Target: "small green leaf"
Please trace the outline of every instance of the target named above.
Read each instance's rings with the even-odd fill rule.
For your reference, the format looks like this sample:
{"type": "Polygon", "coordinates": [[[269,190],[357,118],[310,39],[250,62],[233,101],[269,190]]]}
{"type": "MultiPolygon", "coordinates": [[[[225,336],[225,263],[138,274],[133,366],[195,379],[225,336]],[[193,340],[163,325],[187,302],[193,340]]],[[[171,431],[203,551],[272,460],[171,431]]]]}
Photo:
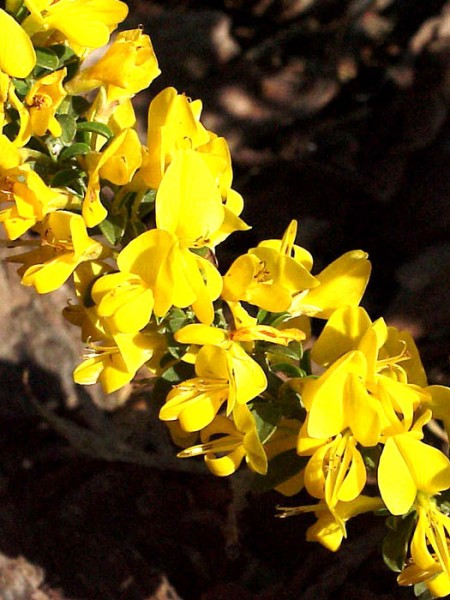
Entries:
{"type": "Polygon", "coordinates": [[[286,382],[279,388],[277,402],[284,417],[289,419],[294,418],[303,422],[306,417],[306,412],[301,403],[301,396],[290,386],[288,382],[286,382]]]}
{"type": "Polygon", "coordinates": [[[133,220],[135,221],[129,221],[126,230],[126,239],[130,241],[138,236],[143,233],[147,231],[147,227],[140,221],[133,220]]]}
{"type": "Polygon", "coordinates": [[[169,319],[169,329],[172,333],[176,333],[176,332],[187,324],[189,323],[189,319],[184,314],[183,316],[172,318],[169,319]]]}
{"type": "Polygon", "coordinates": [[[151,189],[146,192],[141,201],[139,205],[138,211],[138,215],[141,220],[145,219],[150,213],[154,211],[155,202],[156,198],[156,190],[151,189]]]}
{"type": "Polygon", "coordinates": [[[66,114],[57,114],[56,118],[61,125],[62,131],[60,138],[64,145],[69,146],[73,142],[76,132],[77,126],[75,118],[73,116],[66,114]]]}
{"type": "Polygon", "coordinates": [[[369,470],[376,471],[378,468],[379,462],[381,454],[381,449],[379,445],[378,446],[361,448],[362,458],[363,456],[364,463],[369,470]]]}
{"type": "Polygon", "coordinates": [[[53,187],[67,187],[71,184],[76,181],[80,178],[82,174],[79,169],[75,168],[67,168],[59,171],[51,178],[50,185],[53,187]]]}
{"type": "Polygon", "coordinates": [[[286,312],[278,313],[274,313],[261,309],[260,309],[257,316],[258,324],[268,325],[276,327],[279,324],[292,317],[290,313],[286,312]]]}
{"type": "Polygon", "coordinates": [[[391,516],[387,518],[386,523],[388,528],[388,532],[383,541],[382,548],[383,559],[387,566],[394,572],[399,572],[403,569],[406,559],[409,543],[415,524],[415,512],[412,512],[407,515],[397,517],[391,516]]]}
{"type": "Polygon", "coordinates": [[[427,587],[425,582],[420,582],[422,583],[415,584],[414,587],[414,595],[421,600],[434,600],[435,596],[431,593],[427,587]]]}
{"type": "Polygon", "coordinates": [[[81,132],[89,132],[101,135],[102,136],[109,140],[113,137],[113,133],[108,126],[99,122],[85,121],[77,123],[77,130],[81,132]]]}
{"type": "Polygon", "coordinates": [[[70,62],[78,62],[79,60],[75,53],[69,46],[62,44],[55,44],[51,48],[58,58],[58,62],[59,62],[58,66],[61,67],[65,65],[70,62]]]}
{"type": "Polygon", "coordinates": [[[312,373],[311,360],[311,350],[310,349],[306,350],[305,350],[300,360],[300,366],[307,374],[311,374],[312,373]]]}
{"type": "MultiPolygon", "coordinates": [[[[192,377],[193,373],[193,366],[182,362],[178,362],[174,365],[165,370],[161,377],[164,381],[169,382],[173,385],[192,377]]],[[[172,360],[172,357],[169,358],[172,360]]]]}
{"type": "Polygon", "coordinates": [[[258,348],[262,348],[266,353],[273,355],[291,359],[297,364],[298,364],[302,355],[302,348],[301,343],[297,342],[290,342],[289,346],[284,346],[276,344],[270,342],[260,341],[258,344],[258,348]]]}
{"type": "Polygon", "coordinates": [[[20,96],[25,96],[27,95],[30,88],[30,83],[28,80],[18,79],[13,78],[12,80],[16,91],[20,96]]]}
{"type": "Polygon", "coordinates": [[[280,407],[269,402],[259,401],[253,401],[250,406],[250,408],[256,424],[257,433],[261,443],[265,443],[271,436],[274,432],[281,416],[282,415],[280,407]]]}
{"type": "Polygon", "coordinates": [[[122,238],[124,234],[127,220],[125,214],[117,214],[113,215],[109,215],[103,222],[98,225],[102,233],[110,244],[115,246],[122,238]]]}
{"type": "Polygon", "coordinates": [[[282,373],[288,377],[298,377],[302,378],[306,376],[306,373],[299,367],[291,363],[283,362],[278,362],[280,363],[271,364],[270,367],[271,370],[276,373],[278,372],[282,373]]]}
{"type": "Polygon", "coordinates": [[[300,472],[307,464],[309,457],[299,457],[294,449],[278,454],[269,461],[268,466],[268,471],[265,476],[257,474],[254,475],[252,489],[256,492],[265,492],[271,490],[300,472]]]}
{"type": "Polygon", "coordinates": [[[75,117],[76,116],[80,116],[84,114],[88,109],[90,106],[90,104],[88,100],[81,96],[73,96],[72,99],[72,106],[71,110],[75,117]]]}
{"type": "Polygon", "coordinates": [[[66,160],[79,155],[85,155],[91,152],[91,148],[88,144],[79,142],[67,147],[58,155],[61,160],[66,160]]]}
{"type": "Polygon", "coordinates": [[[60,63],[58,55],[50,48],[44,47],[35,48],[36,54],[36,66],[49,71],[54,71],[58,69],[60,63]]]}

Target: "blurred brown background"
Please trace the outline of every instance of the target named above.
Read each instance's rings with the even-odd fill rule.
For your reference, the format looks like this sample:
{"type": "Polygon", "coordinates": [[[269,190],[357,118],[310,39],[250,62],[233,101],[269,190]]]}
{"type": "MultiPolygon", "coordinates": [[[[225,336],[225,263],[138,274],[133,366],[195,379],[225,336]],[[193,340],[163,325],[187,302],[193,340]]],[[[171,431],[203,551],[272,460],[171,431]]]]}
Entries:
{"type": "MultiPolygon", "coordinates": [[[[143,137],[149,100],[168,84],[203,102],[203,123],[230,142],[235,173],[234,186],[246,199],[245,218],[254,228],[245,234],[236,234],[218,249],[224,269],[236,255],[267,237],[280,237],[292,217],[300,222],[298,242],[314,253],[316,272],[343,252],[357,247],[369,251],[374,271],[364,302],[373,318],[383,315],[390,323],[409,328],[416,337],[432,383],[449,383],[450,181],[449,163],[450,37],[450,3],[443,0],[167,0],[163,2],[133,0],[125,28],[142,25],[152,39],[163,73],[149,89],[136,97],[143,137]]],[[[83,349],[76,332],[63,322],[59,312],[71,294],[69,288],[41,298],[19,284],[13,268],[1,266],[0,425],[0,552],[0,598],[43,600],[49,598],[141,600],[145,598],[301,600],[413,598],[413,591],[397,589],[394,575],[384,567],[379,550],[384,523],[363,517],[349,527],[349,539],[337,556],[303,541],[308,518],[275,521],[274,506],[284,500],[275,494],[247,495],[249,480],[244,472],[229,482],[211,478],[198,463],[178,463],[164,431],[156,422],[157,408],[138,392],[105,398],[96,390],[79,391],[70,380],[83,349]]]]}

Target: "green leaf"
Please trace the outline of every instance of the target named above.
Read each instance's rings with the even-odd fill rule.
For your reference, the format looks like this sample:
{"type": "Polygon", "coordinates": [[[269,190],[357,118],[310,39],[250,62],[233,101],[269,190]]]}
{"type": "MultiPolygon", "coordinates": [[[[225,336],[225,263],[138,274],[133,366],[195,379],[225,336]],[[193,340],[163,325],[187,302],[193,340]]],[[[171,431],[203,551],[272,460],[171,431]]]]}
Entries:
{"type": "Polygon", "coordinates": [[[308,375],[312,374],[311,359],[311,350],[309,349],[305,351],[301,357],[300,362],[300,366],[308,375]]]}
{"type": "Polygon", "coordinates": [[[115,246],[122,238],[124,234],[126,226],[127,220],[126,215],[122,214],[108,215],[110,216],[98,225],[102,233],[110,244],[115,246]]]}
{"type": "Polygon", "coordinates": [[[60,64],[59,58],[57,54],[50,48],[44,47],[35,48],[36,54],[36,66],[49,71],[53,71],[57,70],[60,64]]]}
{"type": "Polygon", "coordinates": [[[28,80],[18,79],[12,78],[13,83],[16,91],[20,96],[26,96],[31,86],[29,81],[28,80]]]}
{"type": "Polygon", "coordinates": [[[427,587],[425,582],[420,582],[422,583],[415,584],[414,587],[414,595],[421,600],[434,600],[435,596],[431,593],[427,587]]]}
{"type": "Polygon", "coordinates": [[[276,327],[279,324],[293,316],[287,312],[278,313],[274,313],[261,309],[258,312],[257,318],[258,324],[262,324],[276,327]]]}
{"type": "Polygon", "coordinates": [[[84,114],[88,109],[90,106],[90,104],[88,100],[81,96],[73,96],[72,99],[72,113],[76,116],[80,116],[84,114]]]}
{"type": "Polygon", "coordinates": [[[286,382],[279,388],[277,402],[284,417],[291,419],[291,417],[303,422],[306,417],[306,412],[301,403],[301,396],[286,382]]]}
{"type": "Polygon", "coordinates": [[[71,184],[80,179],[82,173],[79,169],[75,168],[67,168],[59,171],[52,177],[50,183],[51,187],[67,187],[71,184]]]}
{"type": "Polygon", "coordinates": [[[291,363],[283,362],[278,362],[280,363],[270,364],[270,368],[274,373],[280,372],[290,378],[293,377],[300,377],[302,378],[306,376],[306,373],[299,367],[291,363]]]}
{"type": "Polygon", "coordinates": [[[77,123],[77,130],[81,132],[89,132],[101,135],[102,136],[109,140],[113,137],[113,133],[110,128],[106,125],[99,122],[86,121],[77,123]]]}
{"type": "MultiPolygon", "coordinates": [[[[193,366],[182,362],[179,362],[164,371],[163,375],[154,380],[154,387],[152,395],[152,402],[154,402],[158,405],[162,405],[165,401],[167,395],[171,390],[174,385],[190,378],[193,376],[193,366]]],[[[174,358],[168,354],[168,358],[171,362],[174,358]]],[[[162,363],[164,359],[160,362],[162,363]]]]}
{"type": "Polygon", "coordinates": [[[262,348],[264,352],[269,353],[276,356],[286,357],[293,360],[297,365],[302,357],[303,352],[301,342],[290,342],[288,346],[284,346],[276,344],[269,342],[260,341],[258,344],[258,348],[262,348]]]}
{"type": "Polygon", "coordinates": [[[253,491],[258,492],[265,492],[271,490],[290,478],[299,473],[299,471],[305,467],[310,457],[299,457],[294,449],[278,454],[269,461],[268,466],[268,471],[265,476],[257,474],[254,475],[252,486],[253,491]]]}
{"type": "Polygon", "coordinates": [[[137,237],[141,234],[147,231],[147,227],[140,221],[135,220],[133,221],[128,221],[125,238],[123,238],[127,240],[127,243],[137,237]]]}
{"type": "Polygon", "coordinates": [[[70,115],[66,114],[57,114],[56,117],[62,128],[62,133],[60,138],[64,145],[69,146],[73,141],[76,133],[77,127],[76,121],[74,117],[70,115]]]}
{"type": "Polygon", "coordinates": [[[168,327],[171,332],[174,333],[190,322],[190,320],[185,313],[180,309],[176,308],[169,314],[168,321],[168,327]]]}
{"type": "Polygon", "coordinates": [[[156,190],[151,189],[146,192],[139,204],[138,215],[141,220],[145,219],[150,213],[154,211],[154,207],[156,198],[156,190]]]}
{"type": "Polygon", "coordinates": [[[415,524],[415,512],[412,512],[407,515],[397,517],[391,516],[386,520],[386,524],[389,530],[383,541],[382,548],[383,559],[387,566],[394,572],[400,572],[403,568],[406,561],[409,543],[415,524]]]}
{"type": "Polygon", "coordinates": [[[91,149],[89,145],[85,143],[79,142],[67,147],[58,155],[61,160],[67,160],[71,158],[76,156],[85,155],[91,152],[91,149]]]}
{"type": "Polygon", "coordinates": [[[381,454],[381,449],[380,445],[372,447],[364,447],[360,449],[365,464],[368,469],[375,471],[378,469],[379,462],[381,454]]]}
{"type": "Polygon", "coordinates": [[[265,443],[271,436],[274,432],[281,416],[282,415],[280,407],[269,402],[259,401],[253,401],[249,406],[255,421],[258,435],[261,443],[265,443]]]}
{"type": "Polygon", "coordinates": [[[51,45],[51,48],[58,58],[58,62],[59,62],[58,66],[61,67],[65,66],[68,62],[79,62],[79,59],[72,49],[69,46],[62,44],[51,45]]]}

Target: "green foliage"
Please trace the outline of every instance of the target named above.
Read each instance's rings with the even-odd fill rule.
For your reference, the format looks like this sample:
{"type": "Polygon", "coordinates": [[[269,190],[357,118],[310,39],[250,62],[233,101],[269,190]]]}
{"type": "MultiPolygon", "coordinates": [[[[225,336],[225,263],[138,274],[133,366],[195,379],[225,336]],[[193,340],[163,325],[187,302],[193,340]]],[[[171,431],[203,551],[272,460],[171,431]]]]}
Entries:
{"type": "Polygon", "coordinates": [[[382,548],[383,559],[388,567],[395,572],[401,572],[405,564],[408,550],[409,542],[415,526],[415,512],[406,515],[398,516],[391,516],[386,519],[386,523],[388,532],[383,541],[382,548]]]}

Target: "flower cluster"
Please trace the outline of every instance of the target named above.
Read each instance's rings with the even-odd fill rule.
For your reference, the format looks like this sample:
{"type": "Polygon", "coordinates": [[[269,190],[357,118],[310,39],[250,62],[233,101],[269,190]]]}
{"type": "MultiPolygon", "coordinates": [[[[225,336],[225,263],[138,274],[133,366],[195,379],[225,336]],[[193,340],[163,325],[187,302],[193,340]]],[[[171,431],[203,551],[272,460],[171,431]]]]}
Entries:
{"type": "Polygon", "coordinates": [[[64,308],[64,317],[80,329],[87,355],[74,372],[75,382],[88,385],[100,382],[106,394],[140,378],[152,385],[155,403],[161,400],[160,416],[183,457],[203,456],[209,471],[222,477],[232,474],[245,462],[259,481],[289,497],[305,490],[316,504],[281,508],[278,517],[313,511],[318,519],[306,535],[335,551],[346,536],[346,521],[362,512],[375,511],[388,517],[384,556],[389,565],[400,572],[398,583],[426,588],[437,597],[450,593],[450,522],[446,497],[450,484],[450,462],[445,454],[425,440],[424,427],[435,417],[450,429],[450,388],[428,384],[415,343],[409,333],[388,326],[382,318],[372,321],[360,304],[372,269],[364,250],[349,251],[317,274],[310,252],[296,244],[297,222],[292,220],[280,239],[265,240],[236,259],[224,275],[219,271],[215,248],[231,234],[250,228],[241,217],[244,201],[232,187],[233,173],[227,141],[206,128],[201,121],[202,103],[168,87],[150,101],[146,143],[138,137],[132,97],[150,85],[160,72],[150,39],[141,29],[119,32],[110,43],[110,35],[127,16],[127,5],[120,0],[6,0],[6,10],[0,9],[0,27],[4,40],[0,48],[0,220],[7,238],[3,244],[27,249],[7,259],[17,264],[22,283],[44,295],[71,281],[76,299],[64,308]],[[325,322],[320,337],[312,344],[310,319],[325,322]],[[85,62],[94,49],[106,48],[85,62]]]}

